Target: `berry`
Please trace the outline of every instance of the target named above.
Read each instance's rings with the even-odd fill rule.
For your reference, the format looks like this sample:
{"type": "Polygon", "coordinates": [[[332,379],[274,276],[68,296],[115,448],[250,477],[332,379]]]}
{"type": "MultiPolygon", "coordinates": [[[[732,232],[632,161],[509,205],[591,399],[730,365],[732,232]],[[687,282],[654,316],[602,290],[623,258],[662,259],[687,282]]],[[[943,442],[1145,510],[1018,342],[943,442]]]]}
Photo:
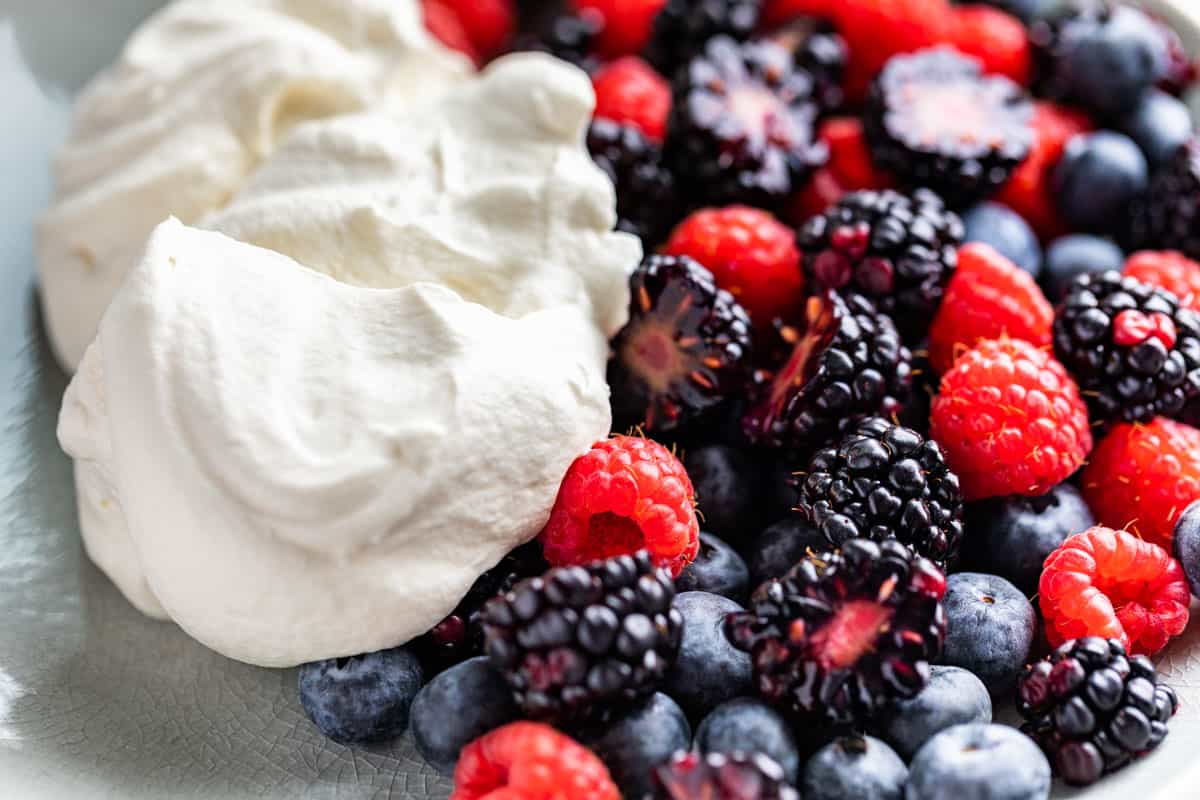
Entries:
{"type": "Polygon", "coordinates": [[[1152,172],[1167,164],[1193,135],[1193,124],[1190,110],[1181,100],[1158,89],[1150,89],[1143,93],[1133,108],[1117,122],[1116,127],[1135,141],[1145,156],[1152,172]]]}
{"type": "Polygon", "coordinates": [[[746,563],[736,551],[722,540],[703,531],[700,535],[700,548],[696,559],[686,567],[676,580],[677,590],[681,592],[701,591],[723,596],[741,602],[749,591],[749,571],[746,563]]]}
{"type": "Polygon", "coordinates": [[[1032,53],[1025,27],[1020,20],[1005,11],[983,5],[971,5],[952,9],[948,27],[949,43],[958,51],[978,60],[986,73],[1005,76],[1019,85],[1026,86],[1031,82],[1033,64],[1032,53]]]}
{"type": "Polygon", "coordinates": [[[849,192],[864,189],[885,189],[893,187],[892,178],[874,166],[863,133],[861,120],[854,117],[835,117],[822,121],[817,136],[829,149],[830,154],[828,163],[816,171],[807,185],[796,195],[788,212],[789,218],[800,224],[817,215],[823,214],[827,208],[837,203],[849,192]]]}
{"type": "Polygon", "coordinates": [[[477,65],[481,64],[483,60],[459,14],[451,4],[454,0],[422,0],[421,6],[424,25],[428,32],[443,45],[464,55],[477,65]]]}
{"type": "Polygon", "coordinates": [[[587,145],[592,158],[613,183],[616,193],[617,229],[638,236],[648,246],[659,241],[666,233],[674,219],[677,199],[674,176],[663,166],[661,149],[645,137],[637,128],[598,117],[589,126],[587,145]]]}
{"type": "Polygon", "coordinates": [[[654,567],[649,554],[643,551],[577,566],[553,568],[540,577],[520,582],[509,592],[488,602],[483,611],[486,655],[504,675],[526,717],[559,720],[600,718],[653,692],[663,678],[680,647],[683,619],[671,606],[676,591],[667,569],[654,567]]]}
{"type": "Polygon", "coordinates": [[[387,740],[400,736],[407,726],[412,702],[423,681],[421,663],[408,649],[396,648],[345,658],[332,659],[304,664],[299,671],[299,693],[302,706],[322,734],[338,742],[365,742],[387,740]]]}
{"type": "Polygon", "coordinates": [[[1149,172],[1145,156],[1129,137],[1110,131],[1101,131],[1096,133],[1079,135],[1069,141],[1053,176],[1058,209],[1066,221],[1077,229],[1102,232],[1115,230],[1128,213],[1129,204],[1146,190],[1149,172]]]}
{"type": "Polygon", "coordinates": [[[648,43],[656,17],[665,4],[665,0],[571,0],[575,10],[580,13],[594,13],[604,22],[596,41],[596,49],[605,59],[640,53],[648,43]]]}
{"type": "Polygon", "coordinates": [[[746,451],[720,444],[702,446],[688,451],[684,459],[685,468],[694,485],[700,515],[705,529],[727,541],[736,544],[746,541],[761,528],[764,477],[761,467],[746,451]]]}
{"type": "Polygon", "coordinates": [[[1032,22],[1043,14],[1053,0],[956,0],[961,3],[972,3],[980,2],[985,5],[997,8],[1014,16],[1026,23],[1032,22]]]}
{"type": "Polygon", "coordinates": [[[967,501],[1014,494],[1041,495],[1070,476],[1083,464],[1093,444],[1086,406],[1073,380],[1051,354],[1025,341],[1014,339],[983,340],[956,360],[953,368],[944,375],[932,407],[931,437],[942,444],[949,466],[958,476],[967,501]]]}
{"type": "Polygon", "coordinates": [[[1180,33],[1165,20],[1152,16],[1151,18],[1164,40],[1167,54],[1167,72],[1157,86],[1175,96],[1182,96],[1200,77],[1200,60],[1197,60],[1184,42],[1180,33]]]}
{"type": "Polygon", "coordinates": [[[1045,757],[1031,740],[1013,728],[998,724],[975,723],[955,725],[936,734],[918,752],[911,762],[906,797],[923,800],[1045,800],[1049,797],[1051,785],[1051,769],[1045,757]]]}
{"type": "Polygon", "coordinates": [[[671,92],[668,82],[637,56],[624,56],[598,69],[592,76],[596,99],[595,116],[637,128],[647,139],[660,145],[664,137],[671,103],[671,92]]]}
{"type": "Polygon", "coordinates": [[[835,4],[834,0],[765,0],[762,12],[762,25],[769,29],[777,28],[799,17],[821,18],[830,17],[835,4]]]}
{"type": "Polygon", "coordinates": [[[956,725],[991,722],[993,709],[990,693],[981,680],[968,670],[953,666],[933,665],[927,686],[913,698],[897,701],[877,725],[881,737],[907,760],[911,760],[925,742],[941,731],[956,725]]]}
{"type": "Polygon", "coordinates": [[[1173,294],[1179,299],[1182,305],[1200,313],[1200,264],[1175,251],[1141,251],[1130,256],[1123,268],[1124,274],[1144,283],[1164,289],[1173,294]]]}
{"type": "Polygon", "coordinates": [[[1037,627],[1037,617],[1033,606],[1021,591],[1004,579],[994,575],[965,572],[949,576],[944,604],[947,622],[947,633],[941,662],[969,670],[980,679],[994,696],[1006,696],[1013,688],[1018,674],[1026,663],[1032,648],[1037,627]]]}
{"type": "Polygon", "coordinates": [[[848,798],[874,798],[880,800],[901,800],[908,775],[908,768],[894,750],[881,740],[868,736],[853,736],[839,738],[816,753],[806,764],[803,785],[803,797],[807,800],[844,800],[848,798]]]}
{"type": "Polygon", "coordinates": [[[1129,250],[1150,249],[1167,249],[1179,251],[1193,259],[1200,259],[1200,138],[1193,138],[1186,146],[1178,151],[1169,163],[1159,170],[1145,195],[1135,200],[1129,210],[1129,223],[1125,241],[1129,250]]]}
{"type": "Polygon", "coordinates": [[[670,758],[677,750],[689,748],[691,741],[691,728],[683,712],[675,702],[660,691],[606,725],[589,727],[575,733],[577,740],[593,752],[604,762],[624,798],[643,798],[653,790],[652,769],[670,758]]]}
{"type": "Polygon", "coordinates": [[[986,202],[973,207],[963,214],[965,233],[964,241],[968,243],[975,242],[989,245],[1030,275],[1037,279],[1042,269],[1042,251],[1038,236],[1024,219],[1018,213],[1000,203],[986,202]]]}
{"type": "Polygon", "coordinates": [[[846,81],[847,95],[851,101],[860,102],[866,96],[869,85],[894,55],[917,51],[947,40],[951,8],[947,0],[835,0],[831,11],[836,27],[846,40],[851,56],[846,81]]]}
{"type": "Polygon", "coordinates": [[[702,754],[740,751],[764,754],[781,766],[786,782],[795,785],[798,781],[802,759],[795,737],[787,721],[772,708],[756,698],[739,697],[721,704],[711,711],[700,724],[695,735],[695,749],[702,754]]]}
{"type": "Polygon", "coordinates": [[[785,782],[782,767],[763,754],[746,755],[740,752],[698,754],[694,752],[681,751],[670,761],[654,770],[659,791],[651,797],[655,800],[695,800],[700,797],[709,800],[801,800],[795,788],[785,782]]]}
{"type": "Polygon", "coordinates": [[[476,657],[452,667],[437,675],[417,693],[411,709],[411,734],[417,750],[426,762],[445,775],[452,775],[462,749],[475,739],[518,718],[520,714],[505,680],[484,657],[476,657]]]}
{"type": "Polygon", "coordinates": [[[750,569],[751,585],[757,586],[772,578],[780,578],[807,555],[828,549],[828,543],[823,534],[796,514],[774,523],[763,531],[749,548],[747,562],[750,569]]]}
{"type": "Polygon", "coordinates": [[[892,700],[914,696],[927,683],[930,661],[938,657],[945,632],[945,618],[941,602],[945,589],[945,577],[932,562],[914,555],[896,540],[878,544],[862,538],[845,541],[839,551],[821,553],[801,561],[786,577],[765,582],[755,593],[747,611],[728,616],[727,634],[736,647],[752,654],[758,693],[767,701],[802,721],[846,725],[860,724],[883,710],[892,700]]]}
{"type": "Polygon", "coordinates": [[[843,83],[850,56],[847,45],[843,37],[827,25],[819,24],[814,27],[811,22],[807,24],[797,23],[793,27],[806,32],[793,50],[794,58],[798,67],[809,72],[816,84],[816,97],[824,113],[828,113],[841,108],[844,103],[843,83]]]}
{"type": "Polygon", "coordinates": [[[653,25],[652,35],[646,50],[648,59],[664,74],[673,75],[692,59],[705,50],[711,40],[718,37],[725,37],[738,42],[748,40],[757,28],[761,12],[762,0],[666,0],[653,25]]]}
{"type": "Polygon", "coordinates": [[[592,753],[570,738],[546,725],[525,721],[512,723],[486,734],[465,748],[454,774],[455,785],[450,800],[486,800],[496,798],[519,798],[523,800],[619,800],[621,796],[603,763],[592,753]]]}
{"type": "Polygon", "coordinates": [[[691,719],[698,720],[720,703],[750,693],[752,689],[752,667],[750,658],[731,644],[723,632],[726,616],[744,611],[740,604],[725,597],[701,591],[680,592],[673,606],[683,619],[683,633],[678,655],[667,679],[664,691],[678,702],[691,719]]]}
{"type": "Polygon", "coordinates": [[[1180,564],[1189,583],[1193,595],[1200,597],[1200,499],[1186,508],[1177,521],[1172,540],[1174,557],[1180,564]]]}
{"type": "Polygon", "coordinates": [[[1163,548],[1127,532],[1098,526],[1071,537],[1047,558],[1039,585],[1038,601],[1045,621],[1046,638],[1053,647],[1068,640],[1085,636],[1098,636],[1117,639],[1132,653],[1152,655],[1162,649],[1170,638],[1181,634],[1188,621],[1189,590],[1181,567],[1163,548]]]}
{"type": "Polygon", "coordinates": [[[1054,311],[1031,275],[1019,268],[989,245],[971,243],[960,249],[957,268],[947,288],[943,302],[929,330],[929,354],[931,366],[940,373],[948,372],[957,357],[983,340],[1007,337],[1024,341],[1040,348],[1051,345],[1054,311]]]}
{"type": "Polygon", "coordinates": [[[579,67],[590,74],[598,68],[601,61],[595,53],[597,41],[605,27],[603,17],[592,9],[579,14],[561,14],[550,17],[538,34],[520,37],[516,49],[545,52],[579,67]]]}
{"type": "Polygon", "coordinates": [[[1164,418],[1157,418],[1146,424],[1118,424],[1100,441],[1081,477],[1080,484],[1085,498],[1101,524],[1116,528],[1128,528],[1140,537],[1168,547],[1176,521],[1184,509],[1200,496],[1200,430],[1164,418]]]}
{"type": "Polygon", "coordinates": [[[453,9],[474,49],[485,60],[491,59],[505,50],[511,41],[515,32],[517,20],[517,11],[514,0],[437,0],[453,9]]]}
{"type": "Polygon", "coordinates": [[[1109,240],[1086,234],[1077,234],[1062,237],[1053,241],[1046,251],[1045,273],[1043,279],[1048,298],[1055,304],[1064,298],[1076,277],[1083,274],[1096,274],[1121,269],[1126,257],[1121,248],[1109,240]]]}
{"type": "Polygon", "coordinates": [[[1159,745],[1168,732],[1167,723],[1177,710],[1178,700],[1173,690],[1159,683],[1156,671],[1149,659],[1141,655],[1128,656],[1121,642],[1092,636],[1068,641],[1043,660],[1029,666],[1019,681],[1017,707],[1026,720],[1021,729],[1038,743],[1069,785],[1088,785],[1107,773],[1117,771],[1159,745]]]}

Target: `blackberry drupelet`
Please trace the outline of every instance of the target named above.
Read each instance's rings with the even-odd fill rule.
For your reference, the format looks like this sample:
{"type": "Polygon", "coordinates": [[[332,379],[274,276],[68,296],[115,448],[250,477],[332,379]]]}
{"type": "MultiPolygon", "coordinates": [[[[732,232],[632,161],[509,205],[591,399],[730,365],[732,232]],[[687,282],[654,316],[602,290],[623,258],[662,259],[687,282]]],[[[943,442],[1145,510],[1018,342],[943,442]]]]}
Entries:
{"type": "Polygon", "coordinates": [[[1091,636],[1066,642],[1045,659],[1027,667],[1018,684],[1017,706],[1026,721],[1021,730],[1036,741],[1067,783],[1080,786],[1093,783],[1104,774],[1116,771],[1158,746],[1168,733],[1167,723],[1179,706],[1173,689],[1160,683],[1153,664],[1145,655],[1129,657],[1120,642],[1091,636]]]}
{"type": "Polygon", "coordinates": [[[1193,259],[1200,259],[1200,139],[1194,138],[1175,155],[1173,159],[1154,176],[1147,192],[1131,204],[1128,230],[1124,236],[1126,248],[1131,251],[1143,249],[1164,250],[1178,250],[1193,259]]]}
{"type": "Polygon", "coordinates": [[[595,45],[604,27],[604,20],[596,13],[577,14],[561,14],[551,17],[537,34],[519,36],[514,49],[518,51],[545,52],[579,67],[590,74],[603,63],[595,53],[595,45]]]}
{"type": "Polygon", "coordinates": [[[558,721],[602,718],[652,693],[664,677],[680,646],[683,622],[680,613],[672,607],[676,591],[668,570],[655,568],[646,551],[630,556],[621,556],[580,566],[553,568],[541,576],[518,583],[511,591],[486,603],[482,614],[487,657],[504,675],[526,717],[558,721]]]}
{"type": "Polygon", "coordinates": [[[630,322],[614,337],[608,371],[614,410],[614,427],[619,430],[639,425],[648,433],[668,433],[704,417],[744,385],[751,346],[751,321],[729,293],[716,287],[710,272],[688,257],[651,255],[630,278],[631,297],[630,322]]]}
{"type": "Polygon", "coordinates": [[[797,479],[799,513],[835,547],[857,537],[880,541],[895,538],[942,567],[955,561],[963,533],[961,492],[958,477],[948,469],[939,446],[914,431],[880,418],[866,419],[836,444],[818,451],[797,479]]]}
{"type": "Polygon", "coordinates": [[[929,680],[930,663],[939,655],[945,635],[945,616],[941,603],[946,587],[945,575],[930,561],[916,556],[896,540],[875,543],[864,538],[845,541],[839,550],[808,556],[783,578],[770,580],[757,589],[746,611],[730,614],[726,624],[730,641],[753,656],[757,689],[764,699],[804,722],[860,727],[894,701],[915,696],[929,680]]]}
{"type": "Polygon", "coordinates": [[[587,146],[594,162],[608,175],[616,190],[618,229],[639,236],[648,250],[660,243],[678,217],[674,177],[663,164],[661,148],[632,126],[620,124],[609,119],[597,118],[590,125],[587,138],[587,146]]]}
{"type": "Polygon", "coordinates": [[[645,52],[645,57],[662,74],[671,76],[703,50],[709,41],[719,36],[727,37],[736,41],[745,41],[751,38],[758,26],[763,0],[667,0],[655,19],[652,35],[645,52]]]}
{"type": "Polygon", "coordinates": [[[869,94],[864,115],[864,132],[876,165],[893,173],[907,186],[932,188],[954,207],[966,207],[997,191],[1028,156],[1033,143],[1033,105],[1025,90],[1007,77],[983,74],[981,63],[950,48],[938,48],[892,58],[874,83],[869,94]]]}
{"type": "Polygon", "coordinates": [[[1073,282],[1057,311],[1053,329],[1055,353],[1078,383],[1094,417],[1107,421],[1147,422],[1156,415],[1179,416],[1189,402],[1200,396],[1200,315],[1182,306],[1173,294],[1113,271],[1094,275],[1081,275],[1073,282]]]}
{"type": "Polygon", "coordinates": [[[742,752],[701,754],[693,751],[679,751],[670,761],[657,767],[653,773],[658,790],[649,797],[653,800],[751,800],[801,800],[798,791],[786,781],[783,769],[776,761],[761,753],[747,754],[742,752]]]}

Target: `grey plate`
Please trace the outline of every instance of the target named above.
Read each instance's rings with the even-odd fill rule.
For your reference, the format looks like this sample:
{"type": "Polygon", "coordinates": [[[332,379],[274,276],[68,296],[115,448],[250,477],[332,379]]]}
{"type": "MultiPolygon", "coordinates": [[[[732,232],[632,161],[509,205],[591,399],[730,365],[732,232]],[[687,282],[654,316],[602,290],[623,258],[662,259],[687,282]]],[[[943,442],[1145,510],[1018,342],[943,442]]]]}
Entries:
{"type": "MultiPolygon", "coordinates": [[[[50,198],[48,155],[65,134],[70,96],[95,70],[110,60],[129,29],[157,3],[150,0],[0,0],[0,98],[9,112],[0,146],[0,266],[4,280],[0,301],[0,798],[279,798],[434,798],[447,796],[450,784],[423,765],[407,739],[373,750],[343,748],[320,737],[298,708],[295,670],[271,671],[229,661],[196,644],[174,627],[139,616],[86,558],[80,547],[69,464],[54,440],[56,416],[66,379],[53,363],[42,334],[35,299],[29,226],[50,198]]],[[[1161,662],[1186,703],[1162,752],[1085,794],[1090,798],[1177,798],[1197,796],[1193,753],[1200,745],[1200,625],[1193,625],[1187,641],[1174,644],[1161,662]]]]}

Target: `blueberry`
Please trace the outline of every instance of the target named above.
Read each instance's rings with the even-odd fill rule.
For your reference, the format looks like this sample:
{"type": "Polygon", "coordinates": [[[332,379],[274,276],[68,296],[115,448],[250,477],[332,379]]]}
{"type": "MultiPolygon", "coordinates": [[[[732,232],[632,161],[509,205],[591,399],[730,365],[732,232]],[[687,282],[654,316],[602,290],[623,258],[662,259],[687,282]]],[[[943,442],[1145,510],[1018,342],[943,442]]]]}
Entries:
{"type": "Polygon", "coordinates": [[[396,648],[350,657],[308,663],[300,666],[298,683],[301,704],[323,735],[340,742],[362,742],[392,739],[403,733],[408,723],[410,709],[423,681],[422,669],[418,658],[406,649],[396,648]]]}
{"type": "Polygon", "coordinates": [[[805,800],[902,800],[908,771],[903,761],[886,743],[870,736],[841,737],[819,751],[806,763],[802,793],[805,800]]]}
{"type": "Polygon", "coordinates": [[[751,586],[756,587],[770,578],[781,577],[803,558],[809,549],[819,552],[829,549],[830,545],[821,533],[807,524],[802,518],[795,514],[790,517],[780,520],[763,531],[750,547],[747,553],[747,560],[750,571],[751,586]]]}
{"type": "Polygon", "coordinates": [[[450,668],[433,678],[417,695],[413,703],[411,732],[418,751],[438,771],[447,775],[452,774],[462,748],[485,733],[517,719],[520,715],[507,684],[485,657],[476,657],[450,668]]]}
{"type": "Polygon", "coordinates": [[[749,654],[735,649],[724,634],[725,619],[730,613],[743,610],[742,606],[727,598],[706,592],[691,591],[678,594],[673,604],[684,617],[682,641],[675,663],[667,676],[664,691],[680,704],[691,720],[698,720],[722,702],[752,693],[752,666],[749,654]]]}
{"type": "Polygon", "coordinates": [[[1050,244],[1046,252],[1042,281],[1050,301],[1056,303],[1062,299],[1073,280],[1081,274],[1094,274],[1123,268],[1125,254],[1119,246],[1109,240],[1087,234],[1077,234],[1059,238],[1050,244]]]}
{"type": "Polygon", "coordinates": [[[1116,7],[1106,20],[1092,24],[1080,24],[1065,26],[1062,37],[1061,76],[1070,93],[1078,102],[1101,116],[1112,117],[1129,111],[1143,92],[1161,79],[1167,71],[1168,57],[1165,39],[1150,18],[1139,10],[1122,6],[1116,7]]]}
{"type": "Polygon", "coordinates": [[[1049,797],[1051,778],[1050,766],[1039,747],[1018,730],[1003,725],[978,723],[953,726],[937,734],[922,747],[911,762],[905,800],[1043,800],[1049,797]]]}
{"type": "Polygon", "coordinates": [[[1175,557],[1180,563],[1188,580],[1193,595],[1200,597],[1200,500],[1194,502],[1185,510],[1176,523],[1173,538],[1173,548],[1175,557]]]}
{"type": "Polygon", "coordinates": [[[1021,670],[1027,662],[1037,628],[1036,613],[1027,597],[1007,580],[994,575],[964,572],[949,576],[944,604],[947,621],[947,637],[940,662],[968,669],[979,677],[993,695],[1011,691],[1021,670]]]}
{"type": "Polygon", "coordinates": [[[700,536],[700,547],[697,557],[676,579],[677,591],[704,591],[724,596],[739,602],[745,599],[749,586],[749,571],[745,561],[732,547],[714,535],[702,532],[700,536]]]}
{"type": "Polygon", "coordinates": [[[1152,171],[1169,162],[1174,155],[1191,137],[1193,129],[1191,114],[1187,106],[1179,99],[1158,89],[1152,89],[1143,93],[1132,110],[1121,118],[1116,127],[1135,141],[1146,157],[1152,171]]]}
{"type": "Polygon", "coordinates": [[[696,732],[694,746],[701,753],[738,751],[762,753],[770,757],[783,768],[788,784],[798,784],[801,756],[799,747],[788,722],[772,708],[758,698],[735,698],[718,706],[702,720],[696,732]]]}
{"type": "Polygon", "coordinates": [[[691,729],[683,712],[673,700],[664,694],[657,692],[634,708],[601,727],[594,727],[572,732],[574,738],[597,754],[606,765],[624,797],[639,798],[647,796],[652,790],[652,769],[665,761],[676,751],[689,749],[691,742],[691,729]]]}
{"type": "Polygon", "coordinates": [[[761,517],[763,505],[762,490],[764,483],[759,465],[746,452],[724,445],[710,445],[691,450],[685,457],[684,463],[695,489],[698,507],[703,517],[705,528],[729,542],[736,543],[748,540],[763,524],[761,517]]]}
{"type": "Polygon", "coordinates": [[[1002,204],[988,202],[977,205],[964,213],[963,218],[966,232],[964,242],[978,242],[990,245],[1016,265],[1036,278],[1042,270],[1042,253],[1039,238],[1022,216],[1002,204]]]}
{"type": "Polygon", "coordinates": [[[1071,535],[1085,531],[1095,524],[1095,519],[1079,491],[1071,484],[1060,484],[1047,494],[1039,497],[1017,496],[991,499],[968,504],[966,510],[966,532],[961,567],[968,570],[991,573],[1005,578],[1027,595],[1035,594],[1045,558],[1071,535]]]}
{"type": "Polygon", "coordinates": [[[1063,216],[1073,227],[1091,231],[1112,231],[1118,228],[1128,210],[1129,203],[1146,190],[1149,173],[1146,158],[1131,138],[1108,130],[1094,133],[1077,135],[1070,140],[1054,172],[1053,181],[1058,207],[1063,216]]]}
{"type": "Polygon", "coordinates": [[[923,744],[939,732],[954,725],[969,723],[991,722],[993,709],[990,694],[981,680],[968,670],[948,665],[936,665],[931,668],[930,679],[924,688],[914,697],[897,702],[878,723],[877,731],[904,759],[911,759],[923,744]]]}

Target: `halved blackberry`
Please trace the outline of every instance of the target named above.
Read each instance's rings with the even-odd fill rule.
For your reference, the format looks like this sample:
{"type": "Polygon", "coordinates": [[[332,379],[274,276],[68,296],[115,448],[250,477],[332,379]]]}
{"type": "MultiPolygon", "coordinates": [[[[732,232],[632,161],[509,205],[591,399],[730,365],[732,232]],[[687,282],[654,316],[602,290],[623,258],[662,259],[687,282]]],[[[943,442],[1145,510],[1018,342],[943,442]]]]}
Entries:
{"type": "Polygon", "coordinates": [[[930,663],[940,655],[947,623],[941,602],[946,590],[946,577],[931,561],[916,556],[895,539],[879,543],[860,538],[845,541],[839,550],[808,556],[785,577],[768,581],[756,590],[746,611],[730,614],[725,627],[732,644],[752,655],[758,692],[764,699],[804,722],[860,727],[896,699],[914,697],[928,681],[930,663]]]}
{"type": "Polygon", "coordinates": [[[979,62],[950,48],[937,48],[892,58],[872,85],[864,113],[864,131],[875,165],[889,171],[910,187],[927,187],[937,191],[950,206],[965,207],[997,191],[1028,156],[1033,143],[1033,104],[1024,89],[1003,75],[984,75],[979,62]]]}
{"type": "Polygon", "coordinates": [[[1057,310],[1053,330],[1056,355],[1076,379],[1094,417],[1107,421],[1147,422],[1156,415],[1179,416],[1187,404],[1200,395],[1200,314],[1181,306],[1177,298],[1169,292],[1113,271],[1076,277],[1057,310]]]}
{"type": "Polygon", "coordinates": [[[1154,176],[1147,193],[1131,203],[1128,229],[1124,236],[1126,248],[1131,251],[1143,249],[1164,250],[1178,250],[1193,259],[1200,260],[1200,139],[1194,139],[1177,153],[1173,160],[1154,176]]]}
{"type": "Polygon", "coordinates": [[[1066,782],[1073,785],[1087,785],[1157,748],[1168,733],[1167,723],[1179,706],[1173,689],[1160,683],[1153,663],[1146,656],[1128,656],[1121,642],[1095,636],[1067,641],[1044,660],[1028,666],[1018,682],[1017,707],[1026,720],[1021,730],[1037,742],[1066,782]]]}
{"type": "Polygon", "coordinates": [[[831,291],[808,298],[801,327],[780,326],[779,335],[792,347],[789,355],[752,403],[743,421],[746,437],[755,443],[791,451],[808,452],[827,443],[860,416],[892,416],[900,412],[912,388],[911,353],[903,344],[891,318],[877,312],[873,304],[859,294],[842,298],[831,291]]]}
{"type": "Polygon", "coordinates": [[[850,55],[846,41],[827,20],[801,16],[794,19],[769,35],[769,40],[791,52],[796,65],[810,74],[815,81],[815,96],[823,112],[837,111],[844,102],[843,80],[850,55]]]}
{"type": "Polygon", "coordinates": [[[863,420],[836,444],[818,451],[797,478],[798,500],[797,511],[835,547],[856,538],[884,541],[895,538],[918,553],[943,567],[954,562],[963,534],[963,503],[958,477],[948,468],[937,442],[924,439],[919,433],[881,418],[863,420]]]}
{"type": "Polygon", "coordinates": [[[814,97],[814,81],[806,71],[796,69],[791,54],[776,44],[764,41],[740,44],[723,36],[710,41],[702,54],[691,60],[676,76],[664,154],[685,194],[695,204],[723,205],[738,203],[769,209],[781,207],[828,158],[828,148],[816,138],[815,123],[819,109],[814,97]]]}
{"type": "Polygon", "coordinates": [[[590,74],[603,62],[595,53],[595,44],[604,27],[604,20],[598,13],[585,13],[576,14],[558,14],[550,17],[537,33],[523,35],[517,39],[514,49],[518,51],[544,52],[582,68],[590,74]]]}
{"type": "Polygon", "coordinates": [[[590,125],[587,140],[587,146],[594,162],[608,175],[616,190],[618,229],[639,236],[648,250],[660,243],[679,216],[673,175],[663,164],[661,148],[646,138],[637,128],[598,117],[590,125]]]}
{"type": "Polygon", "coordinates": [[[727,753],[700,753],[693,751],[679,751],[667,762],[654,768],[655,791],[647,800],[801,800],[798,791],[786,782],[783,768],[774,760],[765,754],[727,753]]]}
{"type": "Polygon", "coordinates": [[[519,706],[529,718],[558,721],[602,718],[652,693],[662,680],[675,657],[681,641],[683,618],[672,605],[676,592],[669,570],[655,568],[646,550],[631,556],[620,556],[579,566],[553,568],[541,576],[526,580],[486,604],[482,615],[487,656],[505,677],[519,706]]]}
{"type": "Polygon", "coordinates": [[[630,279],[631,299],[630,322],[614,337],[608,371],[616,430],[640,425],[647,433],[671,432],[700,419],[740,390],[746,379],[752,337],[750,317],[727,291],[718,289],[710,272],[689,257],[652,255],[637,268],[630,279]]]}
{"type": "Polygon", "coordinates": [[[652,35],[645,51],[645,57],[660,73],[671,76],[705,48],[706,44],[715,37],[724,36],[736,41],[749,40],[757,29],[764,0],[667,0],[655,18],[652,35]]]}

